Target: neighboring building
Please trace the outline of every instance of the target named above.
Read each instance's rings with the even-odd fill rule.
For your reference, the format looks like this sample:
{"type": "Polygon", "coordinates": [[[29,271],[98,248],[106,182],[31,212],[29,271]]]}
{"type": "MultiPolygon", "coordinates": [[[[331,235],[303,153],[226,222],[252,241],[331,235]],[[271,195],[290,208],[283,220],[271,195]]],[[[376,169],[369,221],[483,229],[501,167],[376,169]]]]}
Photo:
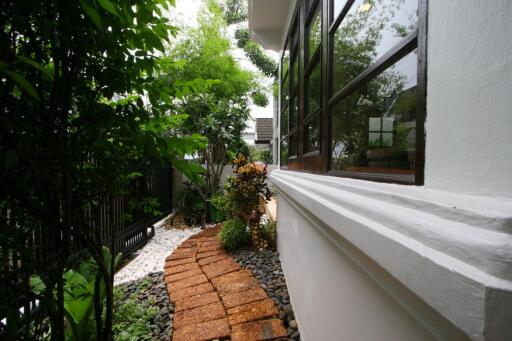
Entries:
{"type": "Polygon", "coordinates": [[[243,134],[243,139],[245,143],[249,146],[254,146],[255,144],[255,132],[253,131],[244,131],[243,134]]]}
{"type": "Polygon", "coordinates": [[[370,0],[249,0],[249,23],[252,37],[265,47],[280,51],[280,91],[278,108],[280,133],[280,170],[273,171],[271,179],[278,192],[278,247],[294,310],[303,341],[346,340],[510,340],[512,333],[512,105],[512,2],[508,0],[482,1],[370,0]]]}
{"type": "Polygon", "coordinates": [[[269,149],[271,146],[273,135],[273,118],[256,118],[256,129],[255,136],[254,140],[256,148],[261,149],[269,149]]]}

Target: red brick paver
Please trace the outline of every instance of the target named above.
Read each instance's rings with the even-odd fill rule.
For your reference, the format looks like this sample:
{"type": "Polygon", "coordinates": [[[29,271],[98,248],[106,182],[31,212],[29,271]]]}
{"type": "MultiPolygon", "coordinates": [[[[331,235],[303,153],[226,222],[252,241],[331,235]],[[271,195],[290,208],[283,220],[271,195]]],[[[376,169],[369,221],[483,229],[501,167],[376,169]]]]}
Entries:
{"type": "Polygon", "coordinates": [[[258,287],[259,285],[258,281],[253,277],[247,277],[236,281],[221,283],[214,285],[216,290],[221,296],[233,293],[242,292],[254,288],[258,287]]]}
{"type": "Polygon", "coordinates": [[[282,338],[287,336],[287,332],[283,325],[282,321],[278,319],[272,319],[270,320],[262,320],[233,326],[232,329],[231,340],[234,341],[265,340],[273,340],[278,338],[282,338]]]}
{"type": "Polygon", "coordinates": [[[256,301],[262,300],[268,297],[265,292],[262,288],[258,287],[259,288],[250,289],[246,291],[242,292],[234,293],[223,296],[222,299],[224,305],[226,309],[232,308],[256,301]]]}
{"type": "Polygon", "coordinates": [[[200,269],[199,265],[195,262],[191,263],[173,266],[166,268],[165,269],[165,276],[187,271],[196,269],[200,269]]]}
{"type": "Polygon", "coordinates": [[[180,311],[194,308],[221,301],[218,295],[216,292],[210,292],[208,293],[200,294],[183,298],[176,301],[175,308],[175,313],[180,311]]]}
{"type": "Polygon", "coordinates": [[[230,273],[231,272],[238,270],[241,268],[239,264],[230,258],[226,258],[226,259],[206,265],[202,266],[202,270],[210,280],[213,278],[230,273]]]}
{"type": "Polygon", "coordinates": [[[226,318],[222,318],[222,319],[189,325],[174,331],[172,341],[199,341],[217,339],[228,337],[231,333],[230,327],[228,322],[226,318]]]}
{"type": "Polygon", "coordinates": [[[184,279],[194,276],[203,274],[202,270],[199,267],[198,269],[194,269],[187,271],[174,274],[172,274],[165,276],[165,282],[166,284],[178,281],[184,279]]]}
{"type": "Polygon", "coordinates": [[[227,254],[225,250],[221,249],[218,249],[218,250],[202,252],[197,254],[197,258],[200,259],[209,257],[217,255],[222,255],[227,254]]]}
{"type": "Polygon", "coordinates": [[[267,299],[254,302],[233,308],[228,310],[228,319],[231,326],[238,324],[257,320],[265,318],[271,317],[278,314],[278,311],[274,303],[271,299],[267,298],[267,299]]]}
{"type": "Polygon", "coordinates": [[[184,326],[197,323],[210,321],[221,318],[227,316],[223,306],[220,302],[216,302],[211,304],[187,310],[179,311],[174,314],[174,327],[178,329],[184,326]]]}
{"type": "Polygon", "coordinates": [[[175,304],[173,341],[181,341],[236,340],[240,341],[263,340],[273,340],[286,337],[287,333],[282,321],[276,318],[278,311],[273,301],[269,298],[249,270],[241,268],[223,248],[218,236],[219,226],[212,228],[206,229],[191,237],[166,258],[164,277],[170,299],[175,304]]]}
{"type": "Polygon", "coordinates": [[[191,258],[187,258],[175,260],[166,260],[165,267],[166,268],[172,267],[178,265],[193,263],[197,262],[195,257],[189,257],[191,258]]]}
{"type": "Polygon", "coordinates": [[[214,290],[213,286],[209,283],[204,283],[199,285],[179,290],[170,289],[168,284],[167,288],[170,299],[170,301],[174,303],[178,300],[182,298],[193,296],[200,294],[211,292],[215,291],[214,290]]]}
{"type": "Polygon", "coordinates": [[[216,255],[204,258],[198,260],[198,264],[202,266],[203,265],[205,265],[222,260],[230,257],[229,254],[224,253],[222,254],[216,255]]]}
{"type": "Polygon", "coordinates": [[[168,290],[176,291],[178,290],[187,288],[208,282],[208,281],[207,277],[203,274],[201,272],[201,274],[193,276],[170,283],[167,286],[168,290]]]}

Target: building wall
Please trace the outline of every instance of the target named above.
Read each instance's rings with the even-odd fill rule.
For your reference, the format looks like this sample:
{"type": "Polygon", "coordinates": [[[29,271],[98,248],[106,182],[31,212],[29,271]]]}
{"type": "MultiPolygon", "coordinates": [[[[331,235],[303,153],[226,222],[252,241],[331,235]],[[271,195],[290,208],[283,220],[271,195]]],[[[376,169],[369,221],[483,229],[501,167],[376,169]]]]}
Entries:
{"type": "Polygon", "coordinates": [[[276,170],[271,179],[279,191],[278,208],[278,246],[291,297],[303,340],[464,340],[507,340],[512,334],[512,287],[512,175],[512,39],[512,2],[508,0],[486,2],[473,0],[429,1],[428,26],[428,53],[425,187],[379,184],[365,181],[276,170]]]}
{"type": "MultiPolygon", "coordinates": [[[[346,243],[337,243],[322,233],[322,227],[310,221],[288,201],[283,197],[278,197],[278,246],[290,295],[303,340],[347,340],[351,341],[388,340],[435,340],[434,336],[386,293],[373,278],[366,273],[352,258],[355,253],[366,262],[373,262],[346,243]]],[[[379,269],[375,276],[386,277],[385,271],[379,269]]]]}
{"type": "Polygon", "coordinates": [[[473,0],[451,0],[447,1],[429,1],[428,34],[428,56],[426,140],[426,154],[425,185],[430,188],[436,188],[449,191],[496,197],[512,198],[512,40],[510,36],[512,29],[512,0],[481,1],[473,0]]]}

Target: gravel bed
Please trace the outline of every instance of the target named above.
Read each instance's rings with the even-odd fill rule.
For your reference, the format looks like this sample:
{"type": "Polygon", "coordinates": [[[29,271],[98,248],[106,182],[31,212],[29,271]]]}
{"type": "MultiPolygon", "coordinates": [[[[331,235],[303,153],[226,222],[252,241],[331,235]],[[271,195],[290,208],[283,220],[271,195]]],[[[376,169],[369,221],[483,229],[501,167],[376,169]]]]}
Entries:
{"type": "Polygon", "coordinates": [[[158,307],[159,313],[152,319],[148,321],[149,328],[152,332],[151,337],[156,340],[170,340],[173,330],[173,321],[174,306],[169,300],[164,281],[163,272],[159,272],[151,273],[137,280],[124,283],[115,287],[122,289],[124,293],[123,299],[115,302],[115,306],[122,305],[125,300],[132,295],[136,295],[137,303],[158,307]]]}
{"type": "Polygon", "coordinates": [[[155,235],[148,241],[146,245],[134,253],[128,261],[129,262],[115,274],[114,281],[115,285],[136,280],[150,273],[162,271],[165,262],[165,258],[171,253],[183,242],[191,236],[201,231],[200,227],[183,229],[165,228],[161,222],[155,225],[155,235]]]}
{"type": "Polygon", "coordinates": [[[290,301],[286,283],[280,262],[278,252],[269,250],[242,249],[232,253],[234,259],[243,267],[252,271],[269,297],[277,304],[279,311],[279,317],[283,322],[287,329],[289,339],[297,341],[300,340],[300,334],[298,330],[298,326],[290,301]]]}

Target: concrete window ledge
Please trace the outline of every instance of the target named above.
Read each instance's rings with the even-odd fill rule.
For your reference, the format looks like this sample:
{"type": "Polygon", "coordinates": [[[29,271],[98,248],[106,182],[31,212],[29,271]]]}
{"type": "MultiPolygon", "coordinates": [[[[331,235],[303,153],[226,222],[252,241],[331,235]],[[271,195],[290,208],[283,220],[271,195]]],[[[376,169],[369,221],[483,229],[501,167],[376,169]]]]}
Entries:
{"type": "MultiPolygon", "coordinates": [[[[325,234],[336,243],[336,238],[340,237],[377,264],[439,314],[474,340],[504,340],[512,335],[512,224],[512,202],[498,199],[462,195],[418,187],[376,183],[358,180],[278,170],[274,170],[270,178],[283,198],[291,203],[307,218],[326,230],[325,234]]],[[[396,300],[419,319],[427,319],[410,306],[392,287],[387,289],[396,300]]],[[[283,221],[286,217],[281,216],[278,220],[283,221]]]]}

